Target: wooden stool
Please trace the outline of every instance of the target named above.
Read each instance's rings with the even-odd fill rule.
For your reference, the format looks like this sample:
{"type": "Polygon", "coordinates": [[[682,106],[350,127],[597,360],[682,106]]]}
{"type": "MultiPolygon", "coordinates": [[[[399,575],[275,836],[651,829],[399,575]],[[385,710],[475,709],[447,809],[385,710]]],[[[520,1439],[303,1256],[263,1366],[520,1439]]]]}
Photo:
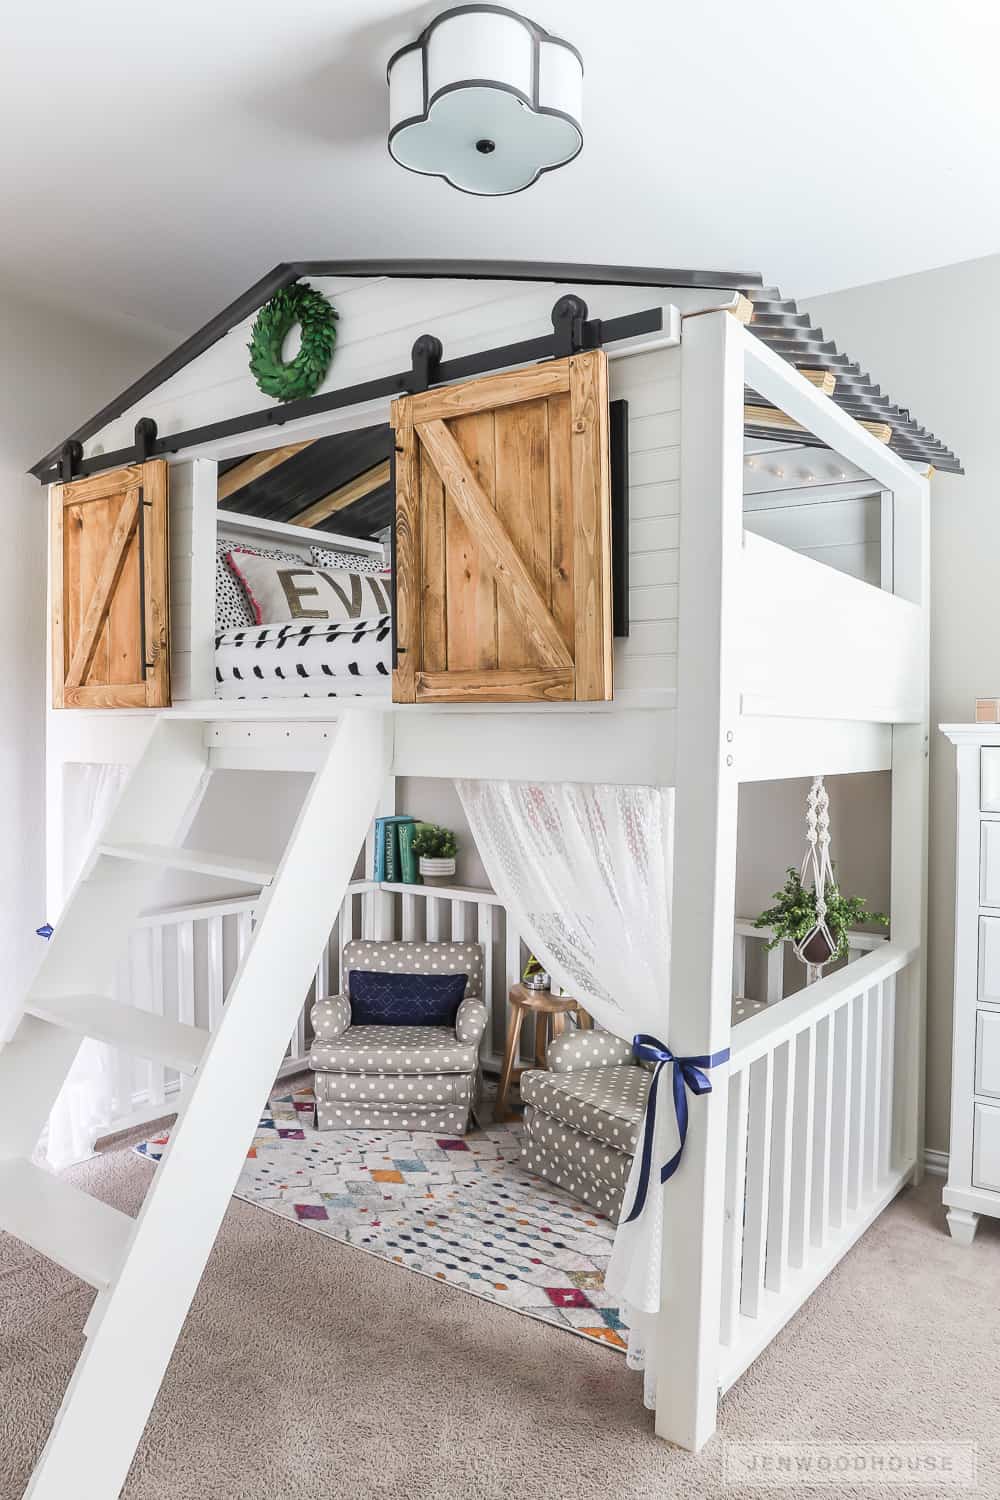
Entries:
{"type": "Polygon", "coordinates": [[[524,1069],[514,1066],[525,1014],[532,1011],[535,1016],[535,1048],[536,1066],[542,1069],[546,1068],[546,1050],[549,1039],[564,1033],[566,1013],[575,1012],[581,1029],[592,1029],[592,1019],[576,1000],[568,996],[557,996],[548,991],[531,989],[518,982],[509,990],[509,1003],[510,1011],[503,1067],[498,1088],[495,1117],[498,1124],[508,1117],[506,1102],[510,1084],[515,1078],[519,1079],[524,1069]]]}

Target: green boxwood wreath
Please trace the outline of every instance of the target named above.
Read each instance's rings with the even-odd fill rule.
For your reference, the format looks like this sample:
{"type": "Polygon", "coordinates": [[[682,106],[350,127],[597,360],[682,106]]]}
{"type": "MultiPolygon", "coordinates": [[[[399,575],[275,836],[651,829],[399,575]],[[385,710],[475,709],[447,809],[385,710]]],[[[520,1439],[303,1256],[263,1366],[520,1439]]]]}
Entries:
{"type": "Polygon", "coordinates": [[[281,290],[260,310],[254,323],[248,348],[250,352],[250,367],[260,391],[281,401],[288,401],[311,396],[323,382],[331,362],[336,336],[335,321],[338,315],[329,300],[320,292],[305,282],[299,282],[281,290]],[[288,333],[297,324],[301,325],[301,346],[293,361],[283,362],[282,349],[288,333]]]}

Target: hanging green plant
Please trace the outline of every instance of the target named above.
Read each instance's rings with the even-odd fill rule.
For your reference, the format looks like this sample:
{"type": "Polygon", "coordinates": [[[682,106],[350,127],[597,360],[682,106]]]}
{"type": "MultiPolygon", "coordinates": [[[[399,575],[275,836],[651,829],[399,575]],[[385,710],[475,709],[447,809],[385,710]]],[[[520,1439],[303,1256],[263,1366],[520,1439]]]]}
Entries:
{"type": "Polygon", "coordinates": [[[261,391],[281,401],[289,401],[313,395],[324,380],[332,358],[336,334],[335,321],[338,315],[327,297],[305,282],[298,282],[277,292],[258,314],[253,325],[249,345],[251,371],[261,391]],[[301,326],[301,346],[295,358],[285,363],[281,355],[288,334],[297,325],[301,326]]]}
{"type": "MultiPolygon", "coordinates": [[[[787,870],[785,884],[773,897],[776,904],[763,912],[752,924],[757,928],[772,929],[772,936],[765,946],[769,951],[787,940],[797,944],[803,942],[817,925],[816,890],[804,885],[800,870],[791,865],[787,870]]],[[[844,896],[834,884],[825,893],[826,906],[825,921],[837,946],[832,958],[843,958],[848,952],[848,933],[862,924],[877,924],[884,927],[890,926],[887,914],[868,911],[865,898],[844,896]]]]}

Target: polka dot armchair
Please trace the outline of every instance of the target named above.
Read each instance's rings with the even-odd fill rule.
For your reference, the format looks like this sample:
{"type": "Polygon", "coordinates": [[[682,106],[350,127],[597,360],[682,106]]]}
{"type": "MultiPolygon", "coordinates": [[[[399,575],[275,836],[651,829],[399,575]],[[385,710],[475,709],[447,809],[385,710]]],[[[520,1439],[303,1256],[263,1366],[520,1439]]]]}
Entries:
{"type": "Polygon", "coordinates": [[[613,1220],[618,1219],[644,1112],[652,1072],[635,1062],[631,1044],[601,1030],[565,1032],[547,1046],[547,1070],[532,1070],[521,1075],[520,1090],[526,1111],[522,1163],[528,1168],[570,1192],[613,1220]]]}
{"type": "Polygon", "coordinates": [[[342,972],[345,977],[353,970],[415,975],[465,973],[469,979],[453,1026],[369,1024],[351,1025],[351,996],[346,993],[318,999],[311,1012],[314,1034],[309,1063],[315,1072],[316,1122],[319,1129],[425,1130],[464,1136],[478,1099],[480,1077],[479,1050],[488,1019],[483,999],[483,948],[475,943],[378,941],[358,940],[344,946],[342,972]]]}

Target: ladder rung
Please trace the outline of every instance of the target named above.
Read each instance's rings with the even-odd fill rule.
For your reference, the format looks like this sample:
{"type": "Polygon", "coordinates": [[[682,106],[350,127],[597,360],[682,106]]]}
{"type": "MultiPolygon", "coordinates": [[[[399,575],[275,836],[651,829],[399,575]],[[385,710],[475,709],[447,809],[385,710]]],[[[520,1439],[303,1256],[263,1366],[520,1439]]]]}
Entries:
{"type": "Polygon", "coordinates": [[[120,1211],[92,1197],[21,1157],[0,1162],[0,1227],[99,1290],[105,1290],[116,1277],[126,1250],[135,1220],[120,1211]]]}
{"type": "Polygon", "coordinates": [[[28,1013],[41,1020],[83,1036],[118,1047],[129,1053],[176,1069],[185,1074],[195,1073],[210,1035],[206,1029],[180,1023],[135,1007],[121,1004],[99,995],[73,995],[61,997],[29,998],[26,1007],[28,1013]]]}
{"type": "Polygon", "coordinates": [[[275,867],[258,859],[174,847],[131,843],[124,844],[100,844],[98,850],[101,855],[135,862],[152,864],[221,878],[232,879],[258,886],[265,886],[271,883],[275,873],[275,867]]]}

